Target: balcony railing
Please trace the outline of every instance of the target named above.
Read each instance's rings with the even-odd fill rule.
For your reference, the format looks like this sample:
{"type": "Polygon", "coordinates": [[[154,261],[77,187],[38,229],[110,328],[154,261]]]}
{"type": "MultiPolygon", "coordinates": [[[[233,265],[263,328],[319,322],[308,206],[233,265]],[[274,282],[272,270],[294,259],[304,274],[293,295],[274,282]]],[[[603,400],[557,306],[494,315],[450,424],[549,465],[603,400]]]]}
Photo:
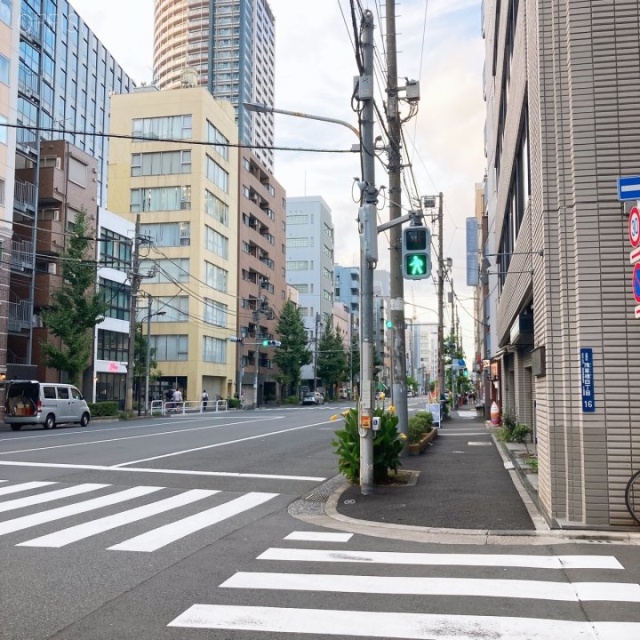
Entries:
{"type": "Polygon", "coordinates": [[[9,303],[9,320],[8,325],[9,331],[17,331],[28,330],[31,325],[31,311],[32,307],[28,300],[21,300],[23,301],[9,303]]]}
{"type": "Polygon", "coordinates": [[[33,251],[33,243],[26,241],[12,241],[12,250],[10,260],[10,269],[23,271],[32,269],[33,251]]]}
{"type": "Polygon", "coordinates": [[[33,183],[26,182],[19,180],[15,180],[14,202],[14,206],[23,211],[28,208],[30,210],[35,211],[36,203],[36,189],[33,183]]]}

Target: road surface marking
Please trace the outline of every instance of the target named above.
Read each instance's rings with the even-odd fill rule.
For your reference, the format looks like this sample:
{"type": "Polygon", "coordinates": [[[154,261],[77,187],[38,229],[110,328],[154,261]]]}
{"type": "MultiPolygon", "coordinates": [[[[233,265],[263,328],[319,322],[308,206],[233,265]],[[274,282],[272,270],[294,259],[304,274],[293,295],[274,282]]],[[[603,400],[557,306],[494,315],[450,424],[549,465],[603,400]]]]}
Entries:
{"type": "Polygon", "coordinates": [[[106,484],[97,484],[87,483],[56,490],[32,496],[12,500],[0,503],[0,513],[33,505],[45,503],[80,494],[86,493],[109,486],[106,484]]]}
{"type": "Polygon", "coordinates": [[[139,486],[112,494],[66,506],[21,517],[0,523],[0,536],[64,518],[122,502],[161,490],[164,487],[139,486]]]}
{"type": "Polygon", "coordinates": [[[35,482],[28,482],[10,486],[0,488],[0,495],[6,495],[21,492],[54,484],[57,484],[54,482],[35,482]]]}
{"type": "Polygon", "coordinates": [[[257,557],[261,560],[277,560],[319,562],[351,562],[356,563],[443,566],[520,567],[527,568],[554,569],[625,569],[614,556],[555,556],[476,554],[444,554],[360,551],[271,548],[257,557]]]}
{"type": "Polygon", "coordinates": [[[138,467],[137,468],[125,467],[118,467],[99,465],[73,464],[59,463],[46,463],[15,461],[0,461],[0,466],[9,466],[43,468],[66,469],[74,470],[79,469],[97,471],[116,471],[140,473],[146,473],[219,477],[265,479],[320,482],[324,482],[327,478],[323,477],[303,476],[293,476],[273,474],[263,474],[232,472],[218,472],[138,467]]]}
{"type": "Polygon", "coordinates": [[[485,638],[496,640],[603,640],[637,640],[640,636],[640,623],[628,622],[592,622],[492,616],[448,615],[409,613],[307,609],[248,606],[196,604],[172,621],[168,626],[182,628],[240,630],[255,632],[331,635],[385,638],[400,638],[410,640],[467,640],[485,638]]]}
{"type": "MultiPolygon", "coordinates": [[[[173,430],[150,434],[143,434],[83,442],[71,443],[24,449],[0,452],[0,455],[10,455],[20,453],[29,453],[39,451],[45,451],[62,448],[79,447],[138,439],[143,439],[161,437],[169,435],[183,434],[187,432],[216,429],[246,423],[251,423],[256,421],[245,420],[219,425],[208,425],[200,427],[189,428],[187,427],[173,430]]],[[[263,419],[264,422],[278,420],[282,418],[281,416],[276,416],[263,419]]],[[[80,433],[92,433],[84,431],[80,433]]],[[[236,442],[236,440],[230,442],[236,442]]]]}
{"type": "Polygon", "coordinates": [[[226,503],[204,511],[170,524],[162,526],[116,545],[109,547],[110,550],[115,550],[151,552],[183,538],[193,533],[255,507],[279,495],[274,493],[249,493],[226,503]]]}
{"type": "Polygon", "coordinates": [[[172,497],[88,522],[74,526],[34,539],[21,543],[15,546],[40,547],[59,548],[69,544],[113,529],[131,523],[207,498],[219,492],[214,490],[191,490],[172,497]]]}
{"type": "MultiPolygon", "coordinates": [[[[181,455],[194,452],[206,450],[258,439],[262,439],[273,436],[311,428],[325,424],[330,421],[321,421],[323,422],[289,428],[257,435],[240,438],[235,440],[178,451],[151,457],[136,460],[118,464],[111,468],[121,468],[125,466],[181,455]]],[[[276,420],[281,418],[272,418],[276,420]]]]}
{"type": "Polygon", "coordinates": [[[350,533],[333,533],[321,532],[299,531],[295,531],[286,536],[284,540],[308,541],[317,542],[348,542],[354,535],[350,533]]]}
{"type": "Polygon", "coordinates": [[[610,583],[533,581],[529,580],[405,577],[286,573],[252,572],[238,572],[219,586],[227,588],[259,589],[401,595],[436,595],[474,597],[517,598],[572,602],[599,601],[624,602],[640,602],[640,585],[629,583],[610,583]]]}

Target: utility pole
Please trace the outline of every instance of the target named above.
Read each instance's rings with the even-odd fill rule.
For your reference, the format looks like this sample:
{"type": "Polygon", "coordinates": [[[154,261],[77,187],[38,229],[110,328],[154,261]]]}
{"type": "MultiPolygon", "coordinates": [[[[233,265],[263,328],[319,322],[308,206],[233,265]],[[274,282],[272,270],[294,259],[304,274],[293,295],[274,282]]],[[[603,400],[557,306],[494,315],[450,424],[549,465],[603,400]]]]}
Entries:
{"type": "Polygon", "coordinates": [[[451,378],[452,388],[452,412],[456,405],[456,395],[455,374],[453,362],[457,345],[457,341],[455,337],[455,307],[454,286],[453,277],[450,277],[451,293],[451,338],[454,342],[452,346],[451,378]]]}
{"type": "Polygon", "coordinates": [[[315,319],[315,329],[314,352],[314,391],[317,391],[317,376],[318,354],[319,325],[321,317],[319,312],[316,312],[315,319]]]}
{"type": "Polygon", "coordinates": [[[445,265],[443,254],[443,195],[441,191],[439,194],[438,217],[438,390],[439,392],[438,403],[445,391],[444,343],[444,273],[445,265]]]}
{"type": "MultiPolygon", "coordinates": [[[[392,335],[392,401],[396,408],[399,432],[406,435],[408,431],[408,416],[406,378],[406,349],[404,303],[404,282],[402,270],[402,228],[400,224],[390,228],[390,318],[393,326],[392,335]]],[[[387,125],[389,133],[388,167],[389,181],[389,220],[393,221],[401,216],[402,187],[401,182],[401,129],[398,93],[396,33],[395,12],[395,0],[386,0],[387,52],[387,125]]]]}
{"type": "Polygon", "coordinates": [[[361,293],[361,326],[360,345],[361,349],[359,417],[360,453],[360,479],[361,493],[366,496],[372,493],[374,484],[373,469],[373,441],[374,435],[372,431],[373,401],[374,350],[373,311],[373,270],[377,261],[377,231],[376,206],[378,191],[375,184],[374,123],[374,108],[372,87],[374,74],[373,35],[373,13],[365,9],[362,20],[362,36],[363,66],[359,80],[358,100],[363,103],[361,114],[361,159],[363,173],[361,187],[361,204],[359,212],[361,293]]]}
{"type": "Polygon", "coordinates": [[[132,269],[129,274],[130,288],[129,333],[128,356],[127,367],[125,379],[125,412],[131,412],[133,409],[133,384],[135,352],[135,338],[137,311],[137,303],[138,291],[141,277],[139,272],[140,262],[139,252],[140,246],[140,215],[139,211],[136,215],[133,250],[132,257],[132,269]]]}

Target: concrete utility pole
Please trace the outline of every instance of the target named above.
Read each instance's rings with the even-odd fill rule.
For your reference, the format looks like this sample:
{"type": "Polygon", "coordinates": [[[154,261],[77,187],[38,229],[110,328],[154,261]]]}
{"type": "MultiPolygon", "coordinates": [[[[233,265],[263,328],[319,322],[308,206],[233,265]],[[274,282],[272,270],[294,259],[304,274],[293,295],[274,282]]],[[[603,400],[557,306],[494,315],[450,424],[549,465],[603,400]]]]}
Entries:
{"type": "Polygon", "coordinates": [[[139,254],[140,246],[140,213],[137,213],[136,218],[134,236],[134,243],[132,257],[132,269],[129,274],[130,286],[130,307],[128,357],[126,374],[125,379],[125,412],[131,412],[133,409],[133,383],[135,359],[135,338],[137,311],[137,299],[140,282],[140,272],[139,274],[140,260],[139,254]]]}
{"type": "Polygon", "coordinates": [[[373,83],[374,69],[373,40],[373,13],[367,9],[363,14],[362,28],[363,71],[359,79],[358,100],[363,103],[361,134],[361,157],[363,176],[361,187],[361,205],[359,213],[360,239],[361,306],[361,336],[360,340],[361,354],[359,412],[360,452],[360,485],[362,495],[369,495],[373,490],[374,483],[373,470],[373,434],[372,430],[374,359],[373,294],[373,272],[377,258],[377,233],[376,206],[378,191],[375,184],[374,123],[373,83]]]}
{"type": "MultiPolygon", "coordinates": [[[[408,434],[408,417],[406,376],[406,348],[404,302],[404,282],[402,270],[402,228],[400,224],[390,228],[390,317],[393,328],[391,333],[393,342],[392,353],[392,401],[396,408],[399,433],[408,434]]],[[[389,220],[393,221],[401,216],[402,187],[401,182],[401,129],[398,94],[395,6],[395,0],[386,0],[387,50],[387,117],[389,136],[388,167],[389,181],[389,220]]]]}
{"type": "Polygon", "coordinates": [[[439,195],[438,216],[438,391],[440,395],[437,402],[440,402],[442,394],[444,394],[445,388],[444,344],[444,276],[445,264],[443,254],[443,195],[441,191],[439,195]]]}
{"type": "Polygon", "coordinates": [[[457,340],[455,337],[455,307],[454,286],[453,277],[450,277],[451,293],[450,292],[451,300],[451,340],[454,341],[452,347],[451,377],[452,395],[452,412],[456,405],[456,390],[454,366],[453,362],[456,348],[457,348],[457,340]]]}

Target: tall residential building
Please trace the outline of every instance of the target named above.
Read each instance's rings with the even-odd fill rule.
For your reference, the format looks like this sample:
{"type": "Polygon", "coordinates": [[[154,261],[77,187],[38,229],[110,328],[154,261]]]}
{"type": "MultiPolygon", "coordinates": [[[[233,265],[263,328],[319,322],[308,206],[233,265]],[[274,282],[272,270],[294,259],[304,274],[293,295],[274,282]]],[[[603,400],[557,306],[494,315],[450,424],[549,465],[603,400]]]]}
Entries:
{"type": "Polygon", "coordinates": [[[344,267],[336,264],[334,267],[334,286],[335,300],[343,303],[347,306],[352,317],[352,330],[357,333],[360,323],[360,271],[359,267],[344,267]]]}
{"type": "MultiPolygon", "coordinates": [[[[242,106],[246,102],[273,105],[275,81],[275,20],[267,0],[155,0],[154,61],[155,83],[162,89],[176,88],[193,83],[207,88],[217,99],[227,100],[235,106],[240,140],[243,144],[272,147],[274,139],[274,115],[251,113],[242,106]]],[[[273,151],[269,148],[255,148],[255,154],[269,172],[273,172],[273,151]]]]}
{"type": "MultiPolygon", "coordinates": [[[[315,356],[314,344],[326,320],[332,316],[334,296],[333,260],[334,256],[334,230],[329,205],[319,196],[288,198],[286,210],[286,272],[287,282],[299,292],[299,302],[309,337],[309,345],[315,356]]],[[[315,371],[313,363],[302,368],[302,382],[315,387],[315,371]]]]}
{"type": "Polygon", "coordinates": [[[239,172],[240,191],[238,201],[240,210],[238,230],[239,237],[238,298],[237,335],[244,340],[238,344],[238,369],[236,373],[236,391],[243,393],[247,403],[262,405],[264,401],[274,400],[280,395],[277,380],[278,371],[273,362],[273,348],[261,348],[262,339],[277,338],[275,331],[281,310],[288,297],[285,271],[286,257],[286,203],[284,189],[249,150],[241,148],[239,172]]]}
{"type": "Polygon", "coordinates": [[[9,0],[0,0],[0,259],[0,381],[6,377],[9,287],[9,270],[8,265],[10,254],[12,233],[11,228],[13,215],[12,206],[14,197],[16,130],[2,126],[6,123],[16,121],[18,61],[19,55],[19,11],[9,0]]]}
{"type": "Polygon", "coordinates": [[[640,460],[640,401],[635,380],[640,359],[640,319],[636,319],[626,215],[617,195],[617,177],[636,174],[640,163],[635,112],[640,75],[640,53],[632,25],[640,18],[638,3],[596,3],[570,2],[556,3],[486,0],[483,6],[483,33],[485,40],[484,88],[487,106],[485,137],[487,162],[486,209],[488,234],[484,254],[490,260],[489,283],[490,344],[484,358],[491,358],[491,381],[502,410],[513,409],[519,421],[533,427],[538,458],[539,503],[548,520],[565,526],[614,527],[634,524],[625,504],[625,487],[640,460]],[[628,35],[632,46],[620,48],[621,37],[628,35]]]}
{"type": "MultiPolygon", "coordinates": [[[[88,214],[95,219],[98,204],[104,200],[108,151],[108,137],[94,134],[109,130],[108,96],[111,92],[126,93],[134,86],[131,80],[66,0],[25,0],[14,3],[2,0],[0,4],[0,29],[6,30],[6,22],[13,22],[13,32],[0,39],[2,50],[10,43],[10,112],[16,108],[10,120],[20,127],[7,136],[9,141],[15,140],[15,148],[7,147],[7,159],[0,159],[0,171],[16,177],[11,189],[5,189],[5,220],[12,213],[12,240],[5,259],[10,268],[10,288],[8,306],[7,375],[36,375],[37,351],[33,319],[39,312],[40,282],[52,274],[40,271],[43,260],[38,247],[44,244],[51,246],[48,225],[59,226],[61,235],[70,213],[63,209],[68,194],[64,191],[78,185],[91,196],[84,204],[88,214]],[[52,158],[48,144],[52,140],[63,140],[77,148],[54,154],[61,161],[52,158]],[[41,193],[41,178],[54,180],[41,193]],[[57,220],[50,211],[60,210],[57,220]],[[86,175],[80,165],[90,170],[86,175]]],[[[0,372],[5,364],[5,354],[0,347],[0,372]]],[[[61,248],[59,243],[46,257],[45,262],[61,248]]],[[[5,89],[0,87],[0,104],[6,94],[5,89]]]]}
{"type": "MultiPolygon", "coordinates": [[[[153,87],[147,87],[128,95],[113,95],[111,101],[111,133],[141,137],[145,140],[120,139],[112,141],[109,171],[108,210],[140,223],[141,248],[139,269],[142,290],[152,297],[152,330],[150,340],[160,371],[162,392],[178,385],[187,400],[196,400],[205,388],[210,398],[231,396],[234,392],[236,375],[236,347],[228,338],[235,336],[237,314],[238,222],[237,215],[238,173],[237,130],[232,106],[224,101],[217,101],[203,87],[160,91],[153,87]],[[173,142],[161,141],[153,138],[172,138],[173,142]]],[[[147,303],[138,301],[138,320],[148,314],[147,303]]]]}

